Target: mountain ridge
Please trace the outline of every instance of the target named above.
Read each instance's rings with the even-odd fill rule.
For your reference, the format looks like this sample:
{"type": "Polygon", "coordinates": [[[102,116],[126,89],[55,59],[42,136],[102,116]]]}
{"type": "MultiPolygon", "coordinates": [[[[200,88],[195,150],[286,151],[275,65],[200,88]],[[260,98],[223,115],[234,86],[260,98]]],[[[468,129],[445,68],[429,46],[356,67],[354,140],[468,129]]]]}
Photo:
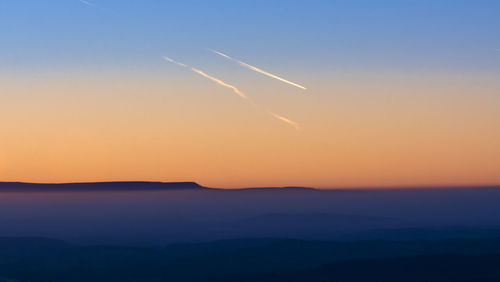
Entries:
{"type": "Polygon", "coordinates": [[[48,191],[137,191],[160,190],[197,190],[212,189],[207,187],[202,186],[195,182],[159,182],[137,181],[112,181],[108,182],[84,182],[62,183],[40,183],[18,182],[0,182],[0,191],[6,191],[13,192],[20,191],[24,192],[29,191],[41,191],[39,192],[48,191]]]}
{"type": "Polygon", "coordinates": [[[396,191],[435,190],[457,190],[480,189],[500,189],[500,185],[491,185],[449,186],[395,187],[352,188],[331,188],[327,189],[310,187],[294,186],[281,186],[230,188],[225,188],[209,187],[201,185],[193,181],[168,182],[156,181],[114,181],[92,182],[43,183],[23,182],[0,182],[0,192],[34,192],[57,191],[141,191],[182,190],[200,190],[223,191],[249,191],[253,192],[290,191],[296,192],[319,191],[354,192],[396,191]]]}

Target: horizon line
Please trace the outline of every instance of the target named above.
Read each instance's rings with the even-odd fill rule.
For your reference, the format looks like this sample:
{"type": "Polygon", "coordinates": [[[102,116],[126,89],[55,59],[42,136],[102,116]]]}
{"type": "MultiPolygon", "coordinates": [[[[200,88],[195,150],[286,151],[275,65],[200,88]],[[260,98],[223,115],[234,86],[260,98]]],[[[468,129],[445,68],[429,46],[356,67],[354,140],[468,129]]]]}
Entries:
{"type": "Polygon", "coordinates": [[[80,181],[58,182],[38,182],[16,181],[0,181],[0,192],[3,185],[9,184],[20,185],[73,185],[120,184],[184,184],[184,185],[188,184],[202,188],[214,190],[237,190],[260,189],[300,189],[321,190],[325,191],[332,190],[391,190],[440,189],[464,189],[493,188],[500,188],[500,184],[456,184],[436,185],[432,184],[426,185],[381,185],[371,186],[367,185],[351,186],[336,186],[322,187],[308,186],[294,185],[276,186],[272,185],[268,186],[246,186],[226,188],[206,186],[194,181],[158,181],[136,180],[119,180],[115,181],[80,181]]]}

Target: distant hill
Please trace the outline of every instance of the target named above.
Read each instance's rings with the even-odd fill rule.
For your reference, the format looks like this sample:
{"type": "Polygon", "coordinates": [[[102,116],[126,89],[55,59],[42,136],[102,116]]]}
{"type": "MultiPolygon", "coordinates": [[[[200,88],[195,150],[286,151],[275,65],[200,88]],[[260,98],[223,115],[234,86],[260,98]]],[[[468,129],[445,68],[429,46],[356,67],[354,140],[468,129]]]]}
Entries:
{"type": "Polygon", "coordinates": [[[34,183],[14,182],[0,182],[0,192],[4,191],[13,192],[32,192],[55,191],[136,191],[159,190],[175,190],[210,189],[193,182],[143,182],[138,181],[134,182],[93,182],[75,183],[45,184],[34,183]]]}
{"type": "Polygon", "coordinates": [[[40,183],[18,182],[0,182],[0,192],[28,192],[61,191],[128,191],[169,190],[205,190],[235,192],[317,192],[332,192],[344,194],[364,192],[367,195],[372,193],[397,194],[403,193],[407,194],[412,193],[446,193],[451,190],[459,191],[488,190],[495,191],[500,191],[500,185],[494,186],[468,186],[430,187],[416,187],[386,188],[382,187],[376,188],[363,188],[339,189],[335,188],[327,189],[321,189],[310,187],[291,186],[277,187],[258,187],[236,188],[222,188],[206,187],[194,182],[164,182],[142,181],[112,181],[108,182],[85,182],[63,183],[40,183]]]}
{"type": "Polygon", "coordinates": [[[0,182],[0,192],[33,192],[56,191],[136,191],[159,190],[210,190],[233,191],[314,191],[319,189],[307,187],[262,187],[250,188],[228,189],[210,188],[202,186],[195,182],[159,182],[137,181],[115,181],[111,182],[87,182],[65,183],[38,183],[16,182],[0,182]]]}
{"type": "Polygon", "coordinates": [[[312,191],[321,190],[319,189],[308,187],[299,187],[291,186],[287,186],[285,187],[265,187],[245,188],[233,189],[231,190],[242,191],[250,191],[248,190],[255,191],[285,191],[283,190],[290,191],[312,191]]]}
{"type": "Polygon", "coordinates": [[[500,189],[494,187],[398,189],[330,190],[299,188],[268,188],[224,189],[208,188],[193,182],[103,182],[99,183],[46,184],[14,183],[0,183],[0,236],[35,236],[64,239],[71,242],[86,243],[154,245],[182,242],[200,242],[220,239],[257,238],[292,238],[308,240],[327,240],[338,239],[347,240],[378,239],[405,240],[500,236],[500,189]]]}

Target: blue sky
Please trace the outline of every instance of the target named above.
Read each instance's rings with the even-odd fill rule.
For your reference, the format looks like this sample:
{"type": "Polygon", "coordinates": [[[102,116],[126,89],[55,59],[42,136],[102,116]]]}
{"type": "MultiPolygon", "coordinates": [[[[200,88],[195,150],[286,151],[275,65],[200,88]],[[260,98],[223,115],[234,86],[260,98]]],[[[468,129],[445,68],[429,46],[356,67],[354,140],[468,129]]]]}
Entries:
{"type": "Polygon", "coordinates": [[[358,69],[462,71],[500,71],[500,1],[248,1],[173,1],[91,0],[95,7],[88,6],[77,0],[2,0],[0,4],[0,68],[7,70],[15,68],[27,69],[96,67],[101,68],[158,68],[160,56],[167,55],[194,62],[209,60],[206,48],[220,49],[242,59],[271,66],[293,64],[311,72],[332,69],[358,69]]]}

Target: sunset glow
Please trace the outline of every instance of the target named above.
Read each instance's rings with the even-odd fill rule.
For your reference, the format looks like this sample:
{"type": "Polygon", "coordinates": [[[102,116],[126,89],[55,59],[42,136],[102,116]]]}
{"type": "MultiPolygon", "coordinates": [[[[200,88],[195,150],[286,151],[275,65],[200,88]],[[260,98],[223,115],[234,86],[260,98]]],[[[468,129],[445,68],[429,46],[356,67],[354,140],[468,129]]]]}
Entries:
{"type": "MultiPolygon", "coordinates": [[[[445,14],[427,13],[446,4],[429,1],[410,10],[397,3],[382,11],[365,7],[361,12],[354,4],[325,1],[294,1],[283,14],[279,4],[259,0],[259,5],[228,2],[216,9],[206,2],[191,8],[181,4],[117,0],[111,1],[63,1],[55,6],[46,1],[3,1],[0,5],[0,162],[0,180],[5,181],[43,182],[67,182],[117,180],[195,181],[206,186],[228,188],[258,186],[370,187],[491,185],[500,183],[500,64],[498,28],[500,21],[490,9],[462,4],[440,10],[445,14]],[[209,51],[212,47],[266,70],[265,74],[276,73],[294,87],[251,71],[209,51]],[[179,67],[161,59],[165,54],[183,63],[179,67]],[[450,28],[450,21],[460,26],[460,32],[450,28]],[[476,22],[465,14],[483,19],[476,22]],[[259,106],[252,107],[247,98],[259,106]]],[[[363,2],[370,7],[377,3],[363,2]]]]}

